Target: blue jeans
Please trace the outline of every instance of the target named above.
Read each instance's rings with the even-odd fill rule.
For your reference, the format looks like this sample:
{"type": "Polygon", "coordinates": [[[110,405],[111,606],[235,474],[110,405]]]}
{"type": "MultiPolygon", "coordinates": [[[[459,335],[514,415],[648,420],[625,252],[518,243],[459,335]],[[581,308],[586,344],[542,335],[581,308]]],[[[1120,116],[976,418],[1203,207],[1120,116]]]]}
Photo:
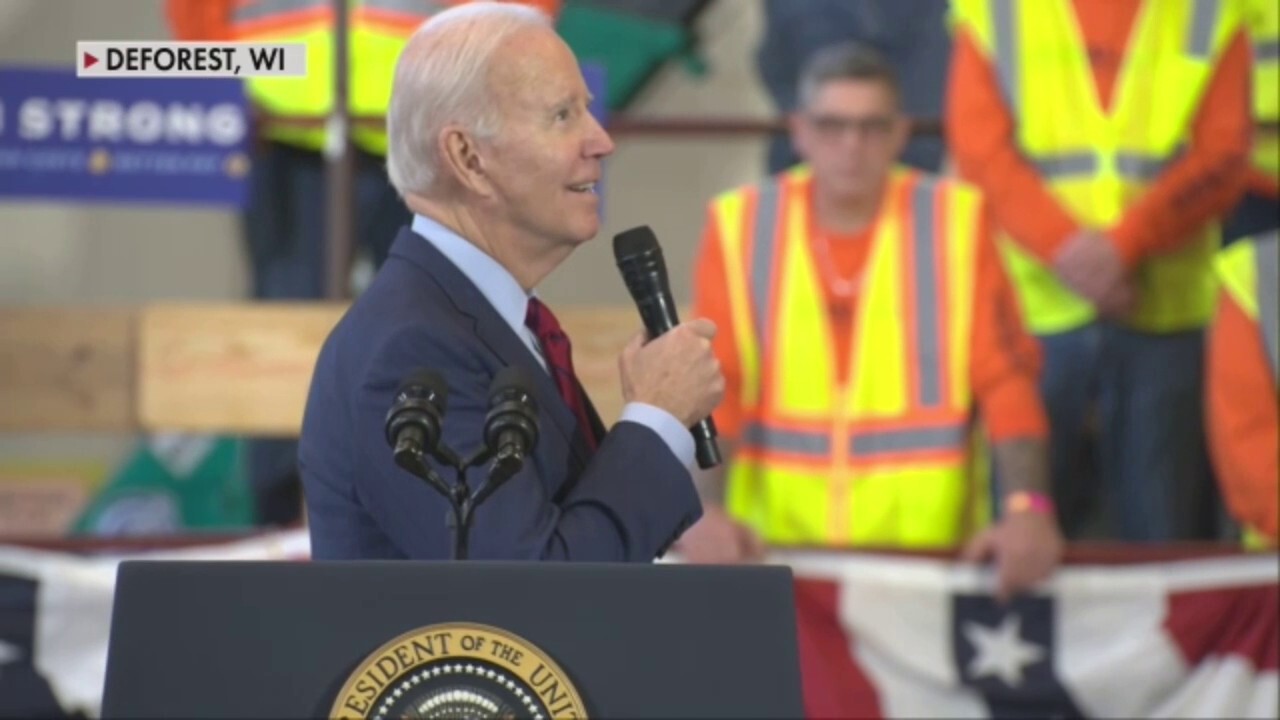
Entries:
{"type": "MultiPolygon", "coordinates": [[[[242,219],[253,275],[253,298],[263,300],[309,300],[323,298],[326,272],[326,184],[324,160],[319,153],[281,144],[268,142],[256,150],[250,177],[249,202],[242,219]]],[[[386,178],[382,158],[357,152],[355,186],[355,234],[357,249],[367,251],[376,266],[381,265],[397,232],[411,221],[411,216],[386,178]]]]}
{"type": "MultiPolygon", "coordinates": [[[[825,46],[851,41],[866,44],[882,54],[898,75],[904,110],[912,117],[938,120],[942,116],[951,43],[945,24],[948,3],[942,0],[764,0],[766,25],[756,59],[759,73],[778,111],[787,114],[796,108],[799,76],[811,53],[825,46]]],[[[903,153],[902,163],[930,172],[939,171],[945,149],[941,135],[915,135],[903,153]]],[[[771,175],[799,161],[786,134],[773,136],[768,151],[768,169],[771,175]]]]}
{"type": "MultiPolygon", "coordinates": [[[[268,141],[256,148],[250,178],[249,202],[241,221],[252,270],[252,293],[255,300],[317,300],[323,298],[326,269],[325,162],[319,153],[268,141]]],[[[245,445],[247,472],[254,496],[258,523],[269,525],[287,525],[300,518],[301,496],[296,460],[297,442],[291,439],[250,439],[245,445]]],[[[398,230],[411,222],[411,216],[387,180],[382,158],[357,152],[355,186],[355,248],[367,252],[376,267],[381,265],[398,230]]]]}
{"type": "Polygon", "coordinates": [[[1210,468],[1203,430],[1203,333],[1199,331],[1152,335],[1102,322],[1073,331],[1040,337],[1045,363],[1040,386],[1051,426],[1051,477],[1064,533],[1070,538],[1079,537],[1090,512],[1102,509],[1111,522],[1110,536],[1129,541],[1217,539],[1221,505],[1210,468]],[[1091,413],[1096,422],[1096,473],[1081,471],[1089,461],[1088,427],[1091,413]]]}

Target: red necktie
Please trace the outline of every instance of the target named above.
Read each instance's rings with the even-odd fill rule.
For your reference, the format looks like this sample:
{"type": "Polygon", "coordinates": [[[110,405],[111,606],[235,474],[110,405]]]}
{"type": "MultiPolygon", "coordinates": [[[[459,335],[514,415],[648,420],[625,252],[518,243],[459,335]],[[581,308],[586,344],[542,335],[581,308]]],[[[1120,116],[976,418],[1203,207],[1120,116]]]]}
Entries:
{"type": "Polygon", "coordinates": [[[553,314],[542,302],[535,298],[529,298],[525,324],[535,335],[541,347],[549,370],[563,399],[576,418],[590,449],[594,450],[597,445],[594,429],[587,412],[585,399],[579,389],[573,366],[571,343],[553,314]]]}

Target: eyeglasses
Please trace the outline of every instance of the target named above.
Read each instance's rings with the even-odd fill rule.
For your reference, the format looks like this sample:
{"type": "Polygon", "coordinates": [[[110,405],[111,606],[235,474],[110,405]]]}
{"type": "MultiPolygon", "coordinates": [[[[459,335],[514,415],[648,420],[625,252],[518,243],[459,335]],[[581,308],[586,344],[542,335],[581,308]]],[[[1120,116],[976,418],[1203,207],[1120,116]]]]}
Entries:
{"type": "Polygon", "coordinates": [[[885,115],[861,117],[855,117],[815,114],[806,115],[806,120],[815,131],[825,139],[834,139],[852,131],[867,139],[882,139],[887,137],[894,127],[897,117],[890,115],[885,115]]]}

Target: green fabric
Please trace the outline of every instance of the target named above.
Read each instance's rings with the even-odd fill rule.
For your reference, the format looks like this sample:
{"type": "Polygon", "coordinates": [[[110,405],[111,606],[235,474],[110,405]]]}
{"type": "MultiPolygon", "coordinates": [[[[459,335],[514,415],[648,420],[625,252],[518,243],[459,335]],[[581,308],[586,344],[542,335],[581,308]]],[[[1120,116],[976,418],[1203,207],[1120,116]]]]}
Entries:
{"type": "Polygon", "coordinates": [[[73,526],[73,534],[104,535],[146,535],[179,533],[190,531],[233,531],[251,527],[253,518],[252,500],[242,463],[240,441],[230,438],[194,435],[164,435],[154,437],[140,444],[91,501],[73,526]]]}
{"type": "Polygon", "coordinates": [[[682,55],[688,69],[698,74],[705,72],[705,66],[692,53],[692,33],[678,24],[666,23],[604,10],[567,1],[562,10],[556,29],[582,62],[593,61],[605,66],[608,79],[608,106],[612,111],[624,108],[634,97],[655,70],[669,59],[682,55]]]}

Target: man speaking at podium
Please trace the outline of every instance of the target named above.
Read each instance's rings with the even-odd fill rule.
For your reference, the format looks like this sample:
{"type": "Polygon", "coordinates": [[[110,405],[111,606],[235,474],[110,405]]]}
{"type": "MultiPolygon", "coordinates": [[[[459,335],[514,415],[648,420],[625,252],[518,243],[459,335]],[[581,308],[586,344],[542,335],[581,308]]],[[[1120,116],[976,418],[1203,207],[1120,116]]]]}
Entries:
{"type": "MultiPolygon", "coordinates": [[[[531,293],[538,283],[600,229],[594,185],[614,144],[588,110],[589,94],[574,56],[541,12],[516,4],[478,2],[455,7],[433,17],[409,40],[397,64],[388,114],[388,169],[391,181],[414,215],[413,226],[400,231],[379,274],[336,326],[318,357],[302,426],[299,455],[314,559],[450,558],[449,501],[394,462],[383,425],[402,381],[424,368],[436,371],[448,385],[442,441],[463,456],[482,446],[491,380],[506,366],[525,369],[538,407],[538,438],[522,468],[478,508],[471,528],[469,558],[648,562],[661,555],[702,513],[690,473],[696,449],[688,428],[709,415],[721,398],[725,383],[709,345],[715,326],[705,319],[685,323],[645,344],[642,332],[623,350],[619,363],[625,406],[619,422],[607,433],[573,373],[570,346],[551,311],[531,293]]],[[[439,477],[452,484],[455,471],[431,461],[439,477]]],[[[471,468],[467,482],[475,487],[486,467],[471,468]]]]}

